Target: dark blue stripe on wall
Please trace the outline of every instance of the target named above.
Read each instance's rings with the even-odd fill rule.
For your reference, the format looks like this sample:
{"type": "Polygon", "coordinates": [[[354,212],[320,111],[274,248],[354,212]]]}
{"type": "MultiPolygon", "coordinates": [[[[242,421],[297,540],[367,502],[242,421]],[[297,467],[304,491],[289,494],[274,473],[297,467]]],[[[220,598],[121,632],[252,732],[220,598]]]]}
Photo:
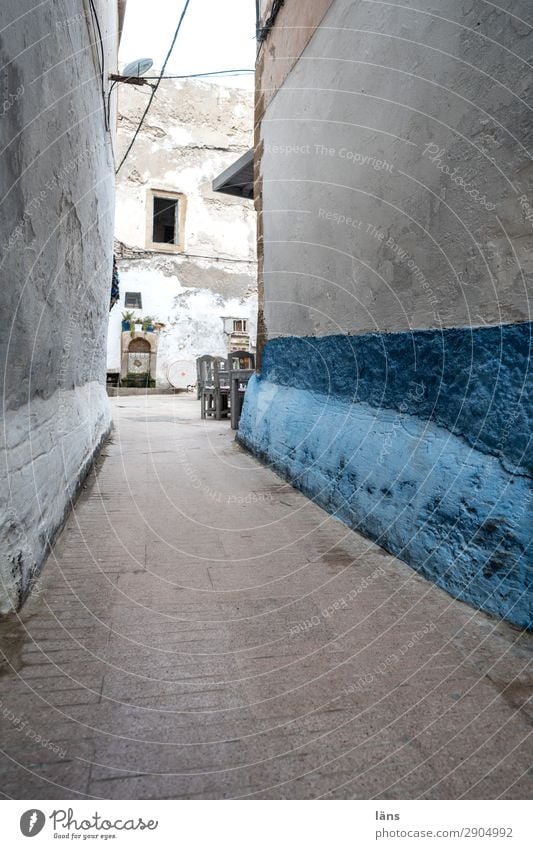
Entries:
{"type": "Polygon", "coordinates": [[[456,597],[533,630],[533,575],[531,551],[531,478],[527,473],[530,406],[527,401],[531,325],[522,324],[501,327],[356,336],[275,339],[266,344],[261,375],[249,384],[239,428],[239,441],[302,491],[348,525],[371,538],[456,597]]]}
{"type": "Polygon", "coordinates": [[[529,371],[532,337],[531,322],[503,326],[444,330],[418,330],[401,333],[278,338],[270,341],[265,347],[261,377],[273,383],[363,401],[375,407],[392,409],[434,422],[462,437],[477,450],[497,456],[509,471],[533,472],[533,460],[530,443],[531,427],[531,385],[529,371]]]}

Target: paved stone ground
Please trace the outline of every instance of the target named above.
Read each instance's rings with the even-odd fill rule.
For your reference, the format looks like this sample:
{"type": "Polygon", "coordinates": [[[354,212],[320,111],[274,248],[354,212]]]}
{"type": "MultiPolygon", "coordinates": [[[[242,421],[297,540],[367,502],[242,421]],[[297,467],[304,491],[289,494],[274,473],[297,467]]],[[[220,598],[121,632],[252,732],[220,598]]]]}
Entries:
{"type": "Polygon", "coordinates": [[[531,660],[532,638],[467,607],[417,576],[409,567],[343,526],[236,446],[226,422],[200,421],[198,402],[189,397],[114,398],[115,431],[52,553],[37,590],[19,617],[9,617],[0,626],[4,662],[0,681],[1,793],[12,798],[525,798],[531,795],[531,660]]]}

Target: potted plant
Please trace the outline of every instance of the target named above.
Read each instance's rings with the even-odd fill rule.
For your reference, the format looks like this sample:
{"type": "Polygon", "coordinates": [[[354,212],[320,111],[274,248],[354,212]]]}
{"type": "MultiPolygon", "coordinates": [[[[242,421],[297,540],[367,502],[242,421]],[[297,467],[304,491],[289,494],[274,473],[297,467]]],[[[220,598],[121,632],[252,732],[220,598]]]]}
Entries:
{"type": "Polygon", "coordinates": [[[142,320],[142,329],[145,333],[154,331],[154,319],[150,316],[145,316],[142,320]]]}
{"type": "Polygon", "coordinates": [[[123,311],[122,316],[122,331],[125,332],[131,329],[134,323],[134,314],[132,310],[128,311],[123,311]]]}

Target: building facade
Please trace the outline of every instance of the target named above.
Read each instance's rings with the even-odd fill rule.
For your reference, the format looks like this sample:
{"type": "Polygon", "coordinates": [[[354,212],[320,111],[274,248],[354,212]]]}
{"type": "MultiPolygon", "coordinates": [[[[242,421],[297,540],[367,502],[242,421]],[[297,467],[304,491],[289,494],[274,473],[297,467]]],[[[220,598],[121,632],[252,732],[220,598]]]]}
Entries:
{"type": "MultiPolygon", "coordinates": [[[[255,349],[257,304],[255,213],[252,200],[214,192],[211,181],[251,145],[253,136],[253,93],[198,81],[166,80],[160,86],[149,115],[117,179],[116,251],[120,280],[120,302],[111,312],[108,337],[108,374],[119,374],[122,384],[136,383],[136,372],[150,374],[152,386],[184,388],[195,377],[194,366],[196,358],[204,354],[223,355],[235,348],[255,349]],[[150,318],[155,331],[122,329],[124,313],[135,319],[150,318]],[[140,344],[148,345],[145,358],[137,356],[140,344]]],[[[119,98],[119,149],[124,152],[141,117],[149,94],[141,87],[122,86],[119,98]]]]}
{"type": "Polygon", "coordinates": [[[524,626],[532,627],[532,577],[527,528],[531,526],[531,409],[528,384],[533,218],[533,170],[528,152],[533,130],[525,100],[531,77],[528,61],[527,3],[513,4],[513,13],[487,6],[459,10],[454,3],[404,5],[326,0],[306,4],[262,2],[255,119],[255,197],[258,221],[260,375],[249,385],[239,440],[328,510],[399,557],[458,598],[524,626]]]}
{"type": "Polygon", "coordinates": [[[0,613],[19,609],[35,581],[50,546],[111,424],[105,388],[105,344],[112,270],[114,201],[114,105],[107,102],[108,72],[116,72],[118,39],[125,3],[97,1],[75,4],[60,0],[21,13],[21,3],[4,0],[0,14],[0,60],[3,91],[0,124],[2,135],[0,225],[2,300],[0,339],[2,359],[2,486],[0,494],[0,613]]]}

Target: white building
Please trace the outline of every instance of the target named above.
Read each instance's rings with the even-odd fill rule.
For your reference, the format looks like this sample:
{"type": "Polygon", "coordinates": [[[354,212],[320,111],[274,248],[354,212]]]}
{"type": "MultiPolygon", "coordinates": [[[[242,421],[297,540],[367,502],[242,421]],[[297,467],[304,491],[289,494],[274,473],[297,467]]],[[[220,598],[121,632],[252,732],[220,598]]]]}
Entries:
{"type": "MultiPolygon", "coordinates": [[[[125,163],[117,176],[116,250],[120,280],[120,302],[111,312],[108,336],[108,375],[119,375],[126,386],[133,374],[147,370],[160,388],[175,384],[172,367],[187,360],[193,374],[195,358],[205,353],[223,355],[233,348],[253,349],[255,344],[257,303],[256,276],[255,215],[252,201],[212,191],[212,180],[251,147],[253,131],[253,93],[195,81],[168,81],[162,83],[146,120],[125,163]],[[122,332],[123,311],[165,325],[155,332],[122,332]]],[[[123,153],[137,127],[149,95],[149,88],[122,86],[119,96],[118,148],[123,153]]]]}

